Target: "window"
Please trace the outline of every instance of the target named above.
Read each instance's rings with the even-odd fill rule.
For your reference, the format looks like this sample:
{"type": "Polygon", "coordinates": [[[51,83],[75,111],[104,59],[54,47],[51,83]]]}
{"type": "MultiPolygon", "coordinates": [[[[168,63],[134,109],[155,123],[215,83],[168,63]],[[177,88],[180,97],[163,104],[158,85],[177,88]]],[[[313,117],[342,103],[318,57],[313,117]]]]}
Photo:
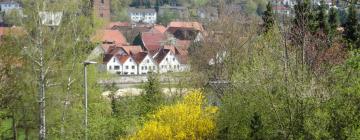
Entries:
{"type": "Polygon", "coordinates": [[[102,12],[100,15],[100,17],[103,17],[104,16],[102,12]]]}
{"type": "Polygon", "coordinates": [[[145,70],[147,70],[147,66],[145,66],[145,70]]]}
{"type": "Polygon", "coordinates": [[[129,66],[125,66],[125,69],[129,69],[129,66]]]}
{"type": "Polygon", "coordinates": [[[132,59],[128,60],[131,62],[132,62],[132,59]]]}
{"type": "Polygon", "coordinates": [[[177,65],[177,69],[179,69],[179,65],[177,65]]]}
{"type": "Polygon", "coordinates": [[[128,72],[124,72],[124,75],[128,75],[128,72]]]}
{"type": "Polygon", "coordinates": [[[149,63],[149,59],[147,59],[146,62],[149,63]]]}
{"type": "Polygon", "coordinates": [[[115,58],[114,57],[113,62],[115,62],[115,58]]]}
{"type": "Polygon", "coordinates": [[[115,71],[116,70],[119,70],[120,68],[120,66],[114,66],[115,71]]]}
{"type": "Polygon", "coordinates": [[[101,0],[101,3],[104,4],[104,0],[101,0]]]}
{"type": "Polygon", "coordinates": [[[132,75],[134,75],[134,72],[129,73],[132,75]]]}
{"type": "Polygon", "coordinates": [[[112,68],[112,66],[109,66],[109,70],[113,69],[112,68]]]}
{"type": "Polygon", "coordinates": [[[153,70],[155,70],[155,66],[153,66],[153,70]]]}
{"type": "Polygon", "coordinates": [[[166,61],[168,61],[168,58],[166,58],[166,61]]]}
{"type": "Polygon", "coordinates": [[[135,69],[135,66],[132,66],[132,69],[135,69]]]}
{"type": "Polygon", "coordinates": [[[173,61],[175,61],[175,58],[173,58],[173,61]]]}

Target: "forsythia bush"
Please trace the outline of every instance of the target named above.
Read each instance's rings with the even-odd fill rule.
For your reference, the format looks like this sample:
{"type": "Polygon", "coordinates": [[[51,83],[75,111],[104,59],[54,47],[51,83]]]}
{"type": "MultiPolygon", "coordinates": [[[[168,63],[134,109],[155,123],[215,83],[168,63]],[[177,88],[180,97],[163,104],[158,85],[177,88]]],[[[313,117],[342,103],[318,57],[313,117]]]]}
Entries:
{"type": "Polygon", "coordinates": [[[217,112],[217,107],[210,106],[206,107],[204,104],[204,97],[200,90],[195,90],[186,95],[183,100],[176,104],[171,106],[166,106],[161,108],[154,114],[150,116],[150,120],[144,124],[144,127],[140,130],[133,136],[129,139],[136,140],[164,140],[173,139],[177,140],[192,139],[208,139],[214,137],[215,125],[214,121],[216,112],[217,112]]]}

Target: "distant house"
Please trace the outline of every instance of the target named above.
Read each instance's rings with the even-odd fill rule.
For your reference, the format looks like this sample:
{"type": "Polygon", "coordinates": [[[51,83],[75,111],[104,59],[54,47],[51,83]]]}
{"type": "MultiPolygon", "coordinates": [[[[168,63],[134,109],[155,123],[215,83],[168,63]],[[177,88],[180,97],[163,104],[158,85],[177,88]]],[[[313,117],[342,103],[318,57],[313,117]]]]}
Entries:
{"type": "Polygon", "coordinates": [[[199,40],[202,31],[203,32],[204,30],[202,24],[201,24],[198,22],[172,22],[168,25],[167,29],[167,33],[168,32],[174,35],[174,37],[180,40],[199,40]]]}
{"type": "Polygon", "coordinates": [[[128,13],[131,21],[135,23],[139,23],[140,22],[150,24],[155,24],[157,20],[157,14],[155,10],[156,9],[150,9],[134,8],[132,7],[128,9],[128,13]]]}
{"type": "Polygon", "coordinates": [[[157,64],[156,63],[149,53],[145,52],[141,52],[134,55],[135,60],[138,65],[138,74],[141,75],[146,74],[150,72],[157,72],[158,70],[157,64]]]}
{"type": "Polygon", "coordinates": [[[52,26],[59,26],[61,22],[63,14],[62,12],[52,12],[42,11],[44,12],[39,12],[39,15],[41,19],[41,21],[43,25],[52,26]]]}
{"type": "Polygon", "coordinates": [[[116,30],[110,30],[106,29],[104,30],[98,30],[95,35],[95,36],[92,37],[92,41],[94,42],[98,42],[108,44],[116,44],[127,45],[128,43],[126,39],[122,33],[120,31],[116,30]]]}
{"type": "Polygon", "coordinates": [[[13,0],[4,0],[0,2],[1,13],[2,12],[8,12],[12,10],[21,10],[22,8],[20,4],[20,3],[17,2],[13,0]]]}
{"type": "Polygon", "coordinates": [[[180,62],[176,56],[174,52],[168,49],[161,49],[158,53],[154,58],[154,59],[157,63],[159,68],[159,73],[172,72],[176,72],[180,71],[180,67],[181,63],[180,62]]]}
{"type": "Polygon", "coordinates": [[[164,33],[163,33],[156,31],[151,31],[147,32],[142,32],[140,35],[141,43],[135,45],[139,45],[143,46],[143,49],[151,54],[153,54],[159,50],[163,44],[163,42],[167,40],[167,35],[164,33]]]}
{"type": "Polygon", "coordinates": [[[112,55],[108,61],[107,59],[106,68],[107,66],[107,71],[111,73],[114,73],[122,75],[137,75],[137,66],[136,62],[132,56],[130,55],[125,55],[115,54],[117,55],[112,55]]]}
{"type": "Polygon", "coordinates": [[[177,14],[177,17],[175,18],[182,19],[188,19],[189,17],[189,12],[188,8],[180,6],[170,6],[167,5],[159,7],[159,11],[158,12],[159,16],[164,16],[166,12],[171,12],[177,14]]]}

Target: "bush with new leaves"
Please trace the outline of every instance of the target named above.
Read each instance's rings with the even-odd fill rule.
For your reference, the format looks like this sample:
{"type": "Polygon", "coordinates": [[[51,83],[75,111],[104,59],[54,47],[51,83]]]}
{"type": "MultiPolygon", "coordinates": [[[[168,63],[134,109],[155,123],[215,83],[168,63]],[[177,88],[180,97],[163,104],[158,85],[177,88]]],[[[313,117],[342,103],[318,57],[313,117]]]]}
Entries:
{"type": "Polygon", "coordinates": [[[147,139],[147,140],[151,139],[155,140],[172,139],[182,140],[185,139],[206,139],[213,138],[215,129],[215,123],[214,121],[217,110],[217,107],[209,106],[205,106],[204,101],[204,97],[201,91],[195,90],[186,95],[183,100],[174,105],[169,106],[165,106],[161,108],[153,114],[150,117],[149,121],[145,122],[144,127],[129,139],[140,140],[147,139]]]}

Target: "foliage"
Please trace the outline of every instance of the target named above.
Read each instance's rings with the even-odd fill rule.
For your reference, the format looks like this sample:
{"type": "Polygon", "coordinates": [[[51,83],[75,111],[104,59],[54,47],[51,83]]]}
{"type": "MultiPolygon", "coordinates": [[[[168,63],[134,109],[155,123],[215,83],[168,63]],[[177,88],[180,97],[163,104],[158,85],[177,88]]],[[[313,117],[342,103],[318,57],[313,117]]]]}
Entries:
{"type": "Polygon", "coordinates": [[[317,18],[318,26],[317,28],[325,33],[328,34],[329,30],[328,18],[327,9],[326,5],[324,0],[321,0],[320,3],[320,5],[318,9],[317,18]]]}
{"type": "Polygon", "coordinates": [[[265,34],[267,32],[274,26],[275,22],[275,18],[273,14],[271,2],[268,2],[268,3],[266,7],[266,11],[264,13],[262,19],[263,17],[265,34]]]}
{"type": "Polygon", "coordinates": [[[160,85],[160,83],[156,74],[152,73],[150,75],[149,73],[147,78],[148,80],[143,87],[144,88],[144,92],[141,96],[144,103],[143,109],[143,114],[146,114],[154,110],[158,107],[163,103],[164,103],[164,95],[162,92],[160,85]]]}
{"type": "Polygon", "coordinates": [[[216,107],[206,106],[203,94],[198,90],[189,93],[185,96],[183,100],[174,105],[162,107],[152,115],[150,115],[150,120],[145,123],[143,128],[141,129],[133,136],[129,139],[208,139],[213,137],[215,126],[214,120],[217,109],[216,107]]]}
{"type": "Polygon", "coordinates": [[[164,25],[166,25],[177,18],[178,16],[178,14],[169,10],[164,10],[164,14],[160,16],[158,16],[157,21],[158,19],[157,23],[164,25]]]}
{"type": "Polygon", "coordinates": [[[344,38],[349,44],[354,46],[354,48],[357,48],[355,44],[358,41],[359,37],[359,33],[358,29],[359,23],[358,24],[357,14],[355,6],[355,4],[353,3],[349,6],[348,11],[347,20],[345,24],[344,38]]]}

